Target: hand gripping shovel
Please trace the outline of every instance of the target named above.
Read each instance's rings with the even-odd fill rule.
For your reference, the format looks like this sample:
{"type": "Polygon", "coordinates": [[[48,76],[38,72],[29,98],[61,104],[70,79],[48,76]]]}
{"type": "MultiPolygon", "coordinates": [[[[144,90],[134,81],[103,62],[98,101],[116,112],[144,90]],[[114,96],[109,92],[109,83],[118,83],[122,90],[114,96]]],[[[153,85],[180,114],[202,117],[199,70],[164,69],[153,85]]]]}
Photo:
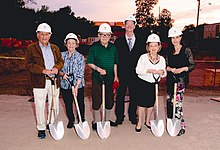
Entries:
{"type": "MultiPolygon", "coordinates": [[[[76,106],[78,116],[79,120],[78,124],[74,124],[77,135],[82,139],[88,139],[90,135],[90,129],[87,121],[82,122],[81,114],[80,112],[78,103],[75,93],[73,92],[74,101],[76,106]]],[[[74,88],[74,87],[69,80],[68,78],[67,80],[72,87],[73,90],[74,88]]]]}
{"type": "Polygon", "coordinates": [[[172,119],[168,118],[167,119],[167,130],[170,135],[174,137],[175,136],[178,134],[181,128],[181,123],[179,119],[175,118],[176,101],[176,97],[177,85],[176,77],[174,76],[173,76],[175,80],[174,87],[173,103],[173,117],[172,119]]]}
{"type": "Polygon", "coordinates": [[[151,126],[151,130],[153,134],[157,137],[161,137],[163,135],[164,131],[164,124],[163,120],[159,120],[158,115],[158,81],[160,77],[158,74],[158,77],[154,77],[156,76],[153,74],[153,78],[154,78],[156,83],[155,86],[156,102],[155,100],[156,110],[156,120],[151,120],[150,122],[151,126]]]}
{"type": "Polygon", "coordinates": [[[98,122],[97,123],[97,129],[98,135],[101,137],[99,138],[105,139],[109,137],[111,129],[110,126],[110,121],[105,121],[105,85],[103,80],[101,76],[100,77],[102,81],[102,120],[98,122]]]}
{"type": "Polygon", "coordinates": [[[55,97],[55,79],[54,77],[50,77],[52,90],[52,102],[50,115],[50,119],[49,128],[51,136],[56,140],[59,140],[63,138],[64,134],[64,130],[63,121],[59,121],[58,123],[58,120],[57,113],[55,97]],[[52,120],[52,112],[54,116],[54,122],[52,123],[51,124],[52,120]]]}

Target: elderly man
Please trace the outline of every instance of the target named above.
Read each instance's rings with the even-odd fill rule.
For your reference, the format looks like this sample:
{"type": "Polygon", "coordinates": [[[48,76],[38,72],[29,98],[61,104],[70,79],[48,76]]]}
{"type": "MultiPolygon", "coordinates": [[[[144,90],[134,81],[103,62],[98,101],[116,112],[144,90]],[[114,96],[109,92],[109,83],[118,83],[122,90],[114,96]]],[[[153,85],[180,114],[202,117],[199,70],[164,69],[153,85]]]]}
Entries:
{"type": "MultiPolygon", "coordinates": [[[[50,38],[52,33],[51,31],[51,27],[46,23],[41,23],[37,28],[36,32],[38,41],[28,46],[26,56],[26,66],[27,70],[31,73],[31,84],[33,88],[34,99],[35,105],[37,125],[38,134],[38,138],[43,140],[46,136],[45,132],[46,128],[48,128],[47,124],[49,123],[50,116],[51,110],[50,112],[52,101],[52,95],[51,82],[50,77],[54,77],[58,75],[58,71],[62,68],[64,63],[59,49],[56,45],[49,43],[50,38]],[[46,97],[48,97],[48,110],[49,114],[47,116],[47,120],[46,122],[45,115],[45,105],[46,97]]],[[[60,77],[56,77],[58,78],[55,78],[56,83],[55,84],[56,89],[55,90],[55,94],[57,110],[57,115],[59,111],[59,87],[58,89],[60,82],[58,81],[60,77]]]]}
{"type": "MultiPolygon", "coordinates": [[[[87,60],[87,65],[93,69],[92,76],[92,103],[93,113],[94,119],[92,125],[93,130],[97,130],[97,124],[95,124],[101,120],[100,113],[100,108],[102,103],[101,98],[101,87],[102,81],[102,77],[105,83],[105,94],[106,99],[105,106],[106,116],[105,120],[108,121],[110,120],[110,112],[112,108],[114,103],[113,100],[113,93],[112,86],[113,82],[118,80],[117,73],[118,56],[117,51],[115,45],[109,42],[110,41],[111,33],[112,33],[110,25],[106,23],[104,23],[99,26],[98,33],[98,35],[99,41],[93,44],[93,45],[90,49],[87,60]]],[[[113,126],[118,126],[114,122],[110,121],[110,125],[113,126]]]]}

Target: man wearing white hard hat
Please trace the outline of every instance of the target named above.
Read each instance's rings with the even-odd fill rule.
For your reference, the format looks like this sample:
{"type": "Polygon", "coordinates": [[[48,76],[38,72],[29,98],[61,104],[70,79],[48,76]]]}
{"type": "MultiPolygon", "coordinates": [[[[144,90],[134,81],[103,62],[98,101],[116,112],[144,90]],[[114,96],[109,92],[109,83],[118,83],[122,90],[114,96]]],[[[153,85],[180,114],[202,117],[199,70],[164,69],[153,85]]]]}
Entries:
{"type": "Polygon", "coordinates": [[[177,86],[176,107],[175,117],[181,120],[181,129],[178,135],[181,135],[185,133],[185,121],[183,115],[183,107],[182,109],[184,97],[184,92],[186,87],[189,83],[189,72],[190,72],[195,69],[195,64],[193,56],[191,49],[184,44],[182,38],[182,31],[176,27],[171,27],[168,32],[168,36],[170,39],[170,45],[167,50],[167,77],[166,81],[167,89],[167,117],[171,119],[173,118],[173,106],[172,102],[174,90],[174,82],[177,82],[177,86]]]}
{"type": "Polygon", "coordinates": [[[138,108],[138,122],[135,128],[135,132],[140,132],[142,128],[142,123],[143,125],[142,119],[144,118],[143,115],[146,114],[145,121],[144,125],[150,130],[151,130],[150,120],[153,109],[155,102],[156,97],[155,90],[155,84],[161,80],[159,79],[166,77],[166,63],[164,57],[158,54],[161,49],[161,44],[160,37],[156,34],[152,33],[152,34],[148,36],[146,43],[146,49],[148,53],[141,55],[138,61],[136,68],[136,72],[138,75],[139,79],[137,85],[138,83],[139,90],[137,94],[139,98],[138,98],[137,102],[138,108]],[[145,109],[146,111],[148,113],[145,113],[145,109]]]}
{"type": "MultiPolygon", "coordinates": [[[[36,32],[38,41],[32,44],[31,44],[27,47],[26,58],[26,67],[29,72],[30,72],[31,76],[31,84],[33,88],[34,100],[35,104],[36,116],[37,123],[38,137],[39,139],[43,139],[46,137],[45,130],[49,128],[48,124],[49,122],[50,111],[52,102],[52,97],[51,82],[50,77],[52,77],[59,76],[58,72],[63,66],[63,61],[59,48],[55,45],[50,43],[49,41],[52,33],[51,28],[47,23],[42,23],[38,25],[36,32]],[[48,97],[48,110],[49,114],[47,115],[47,119],[45,119],[45,107],[46,97],[48,97]]],[[[55,94],[56,100],[57,110],[57,114],[59,111],[59,88],[60,84],[59,77],[58,77],[55,84],[56,86],[55,94]]]]}
{"type": "MultiPolygon", "coordinates": [[[[117,70],[118,59],[118,55],[117,50],[114,44],[109,42],[110,41],[111,33],[112,33],[110,25],[106,23],[104,23],[99,26],[98,33],[98,35],[99,41],[94,43],[90,49],[88,54],[87,61],[88,66],[93,69],[92,74],[92,103],[93,115],[94,119],[92,123],[92,126],[93,130],[97,130],[97,122],[101,121],[100,110],[100,109],[102,102],[101,94],[102,90],[101,91],[102,80],[104,81],[105,85],[105,108],[106,116],[105,120],[108,121],[110,120],[110,112],[113,107],[114,102],[113,99],[113,93],[112,86],[114,81],[118,81],[117,70]]],[[[114,122],[110,121],[110,125],[113,126],[118,126],[114,122]]]]}
{"type": "Polygon", "coordinates": [[[64,43],[67,49],[67,51],[62,52],[62,57],[64,61],[64,66],[60,71],[61,88],[61,92],[64,102],[68,119],[68,121],[67,128],[71,129],[73,127],[75,119],[73,111],[73,101],[74,99],[73,92],[75,93],[79,106],[82,121],[86,120],[85,119],[85,115],[84,94],[84,84],[85,86],[84,79],[84,68],[85,70],[84,56],[81,54],[76,50],[79,44],[79,41],[77,36],[73,33],[68,33],[64,39],[64,43]],[[74,89],[73,90],[71,85],[73,85],[74,89]]]}
{"type": "Polygon", "coordinates": [[[125,102],[125,97],[127,89],[128,89],[130,98],[128,113],[129,120],[132,124],[136,124],[137,122],[137,118],[136,111],[137,107],[136,100],[137,100],[136,95],[137,86],[136,88],[136,82],[138,78],[135,69],[138,59],[139,58],[141,54],[145,53],[145,41],[140,37],[136,34],[134,33],[136,22],[135,16],[131,15],[127,16],[124,21],[125,29],[125,34],[122,36],[117,38],[115,42],[116,48],[117,46],[119,61],[118,67],[119,85],[120,85],[117,93],[116,100],[116,107],[115,111],[116,117],[116,121],[119,125],[123,123],[125,115],[124,116],[125,102]]]}

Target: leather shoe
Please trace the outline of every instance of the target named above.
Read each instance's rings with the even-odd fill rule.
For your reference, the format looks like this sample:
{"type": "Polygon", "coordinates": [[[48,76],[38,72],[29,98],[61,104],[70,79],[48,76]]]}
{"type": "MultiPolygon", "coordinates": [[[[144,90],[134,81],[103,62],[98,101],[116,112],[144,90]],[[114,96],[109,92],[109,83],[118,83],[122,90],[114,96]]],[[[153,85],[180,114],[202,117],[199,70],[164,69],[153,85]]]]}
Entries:
{"type": "Polygon", "coordinates": [[[67,127],[67,128],[71,129],[73,126],[73,122],[68,122],[67,127]]]}
{"type": "Polygon", "coordinates": [[[110,126],[111,126],[115,127],[119,125],[117,123],[110,120],[110,126]]]}
{"type": "Polygon", "coordinates": [[[92,123],[92,129],[95,131],[97,131],[97,123],[94,123],[94,120],[92,123]]]}
{"type": "Polygon", "coordinates": [[[141,128],[139,129],[138,130],[137,126],[135,126],[135,131],[137,132],[141,132],[141,128]]]}
{"type": "Polygon", "coordinates": [[[38,138],[41,139],[45,139],[46,136],[45,131],[46,130],[39,130],[38,133],[38,138]]]}
{"type": "Polygon", "coordinates": [[[129,119],[130,122],[135,125],[136,123],[137,125],[137,120],[131,120],[129,119]]]}

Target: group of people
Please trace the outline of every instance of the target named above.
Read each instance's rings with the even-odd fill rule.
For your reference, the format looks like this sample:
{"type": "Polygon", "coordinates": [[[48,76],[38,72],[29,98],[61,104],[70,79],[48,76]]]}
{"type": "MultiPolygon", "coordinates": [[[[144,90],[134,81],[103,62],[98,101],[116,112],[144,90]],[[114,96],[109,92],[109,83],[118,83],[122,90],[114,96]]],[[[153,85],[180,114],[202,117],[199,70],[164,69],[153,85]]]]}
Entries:
{"type": "MultiPolygon", "coordinates": [[[[125,96],[128,89],[130,99],[128,111],[128,117],[130,122],[135,125],[135,132],[141,132],[143,121],[142,119],[145,113],[145,121],[144,125],[150,130],[150,119],[153,109],[155,101],[155,77],[158,79],[166,77],[167,87],[167,117],[172,119],[173,84],[177,81],[177,107],[175,117],[182,121],[180,135],[185,133],[185,128],[182,105],[185,88],[189,82],[188,77],[188,73],[194,69],[195,65],[191,49],[185,46],[182,42],[182,32],[173,26],[169,31],[168,35],[171,42],[166,59],[162,56],[158,54],[161,49],[161,43],[160,38],[157,34],[153,33],[149,35],[146,41],[134,32],[136,23],[135,17],[131,15],[124,20],[125,30],[125,34],[117,38],[113,45],[110,41],[112,32],[110,24],[104,23],[99,26],[98,33],[99,42],[94,42],[89,51],[86,63],[92,70],[92,106],[93,114],[92,129],[97,131],[97,122],[101,121],[100,111],[102,103],[102,84],[105,83],[105,120],[110,122],[110,126],[117,126],[123,124],[125,116],[125,96]],[[119,86],[117,91],[115,113],[116,117],[115,121],[110,120],[110,114],[114,104],[114,96],[112,87],[114,82],[119,82],[119,86]]],[[[41,23],[37,28],[36,32],[38,41],[28,46],[26,56],[26,66],[31,75],[31,83],[33,90],[36,113],[36,117],[38,134],[38,138],[43,139],[46,137],[45,131],[49,129],[48,125],[51,121],[49,117],[51,112],[50,110],[52,102],[51,81],[51,77],[55,78],[56,85],[55,96],[57,106],[59,106],[59,94],[60,90],[65,104],[68,121],[67,128],[72,128],[75,121],[73,110],[73,103],[74,95],[76,95],[79,106],[82,121],[85,121],[84,86],[84,71],[85,67],[84,56],[76,50],[79,45],[78,37],[73,33],[68,33],[63,41],[68,51],[61,52],[57,46],[49,42],[52,33],[51,28],[47,23],[41,23]],[[45,103],[48,96],[48,112],[47,119],[45,119],[45,103]]],[[[57,113],[59,113],[59,107],[57,107],[57,113]]]]}

